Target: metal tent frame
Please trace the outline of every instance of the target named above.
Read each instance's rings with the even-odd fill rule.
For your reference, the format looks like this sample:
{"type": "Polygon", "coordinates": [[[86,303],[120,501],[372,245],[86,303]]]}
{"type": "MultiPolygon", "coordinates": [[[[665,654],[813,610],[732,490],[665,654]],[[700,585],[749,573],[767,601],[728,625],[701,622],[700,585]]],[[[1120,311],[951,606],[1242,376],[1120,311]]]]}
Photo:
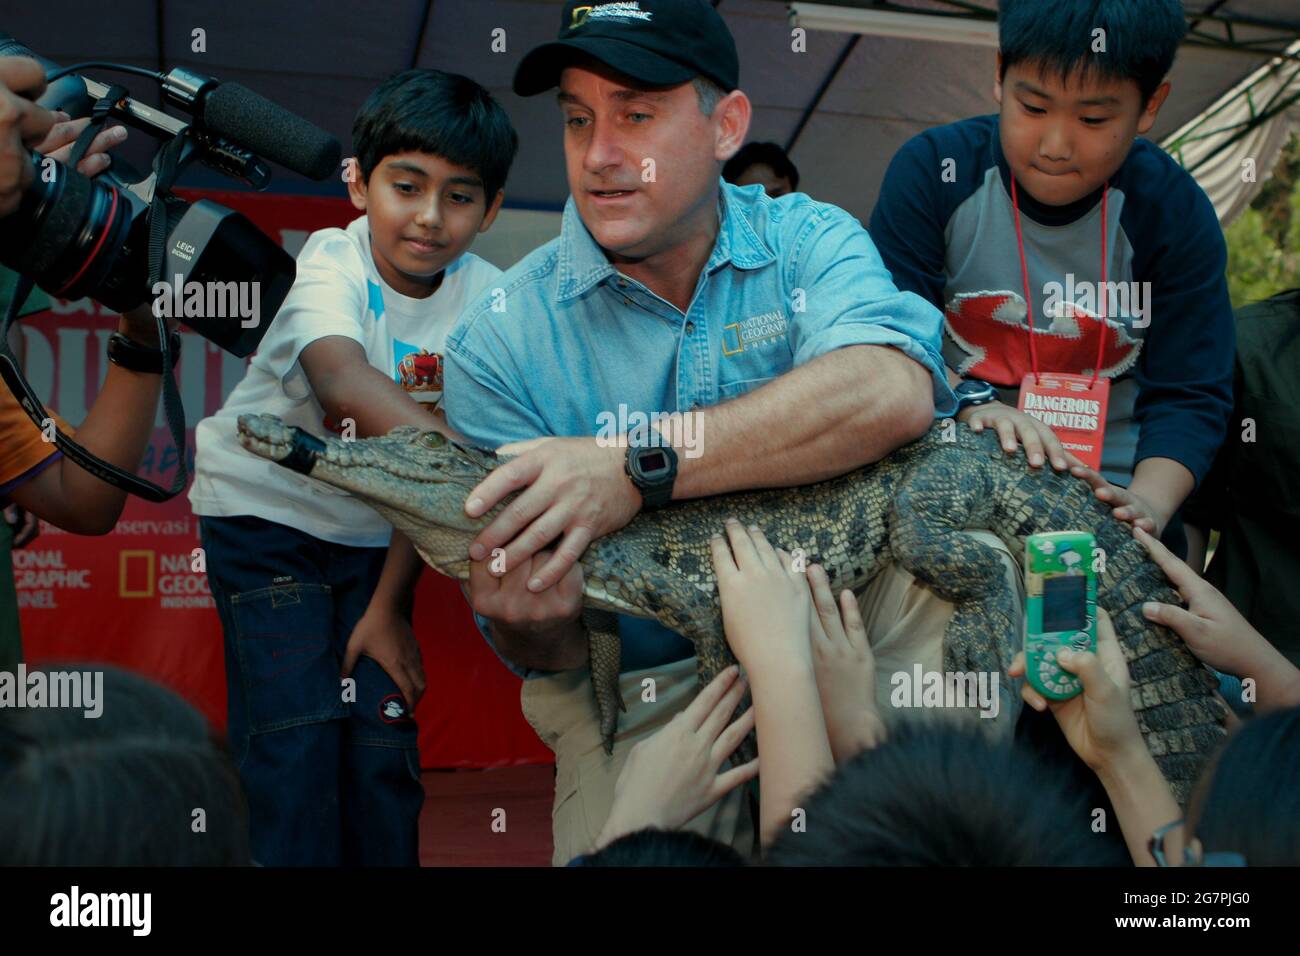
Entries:
{"type": "MultiPolygon", "coordinates": [[[[1217,128],[1202,128],[1236,100],[1221,101],[1196,121],[1194,130],[1179,138],[1172,151],[1194,140],[1229,134],[1213,151],[1200,157],[1189,171],[1194,172],[1261,125],[1281,114],[1300,99],[1300,20],[1290,22],[1238,13],[1230,7],[1239,0],[1212,0],[1201,11],[1187,10],[1188,32],[1181,45],[1257,57],[1270,54],[1276,59],[1267,69],[1271,71],[1285,67],[1294,70],[1288,80],[1263,103],[1256,106],[1250,92],[1265,78],[1257,73],[1251,82],[1233,92],[1249,104],[1248,119],[1217,128]],[[1260,36],[1242,36],[1243,31],[1262,31],[1260,36]]],[[[996,23],[997,8],[964,0],[931,0],[946,9],[923,7],[886,0],[816,0],[823,6],[902,14],[938,20],[957,19],[996,23]]],[[[784,147],[790,152],[861,38],[855,33],[848,41],[805,109],[784,147]]],[[[793,6],[785,0],[772,0],[786,4],[794,21],[793,6]]],[[[712,0],[714,8],[725,6],[725,0],[712,0]]]]}

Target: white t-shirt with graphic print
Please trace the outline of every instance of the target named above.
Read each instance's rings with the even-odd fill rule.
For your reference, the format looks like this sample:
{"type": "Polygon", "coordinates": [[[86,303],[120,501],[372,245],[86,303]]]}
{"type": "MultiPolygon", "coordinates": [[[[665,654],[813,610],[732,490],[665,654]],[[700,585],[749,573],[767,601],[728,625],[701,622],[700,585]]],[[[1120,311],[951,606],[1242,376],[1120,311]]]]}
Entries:
{"type": "Polygon", "coordinates": [[[361,343],[372,366],[392,377],[417,401],[438,406],[442,396],[442,354],[445,339],[465,306],[475,300],[502,272],[469,252],[448,266],[439,289],[427,298],[413,298],[397,293],[382,280],[371,255],[367,217],[361,216],[344,229],[328,228],[311,234],[298,257],[295,282],[243,377],[217,413],[200,421],[195,429],[196,450],[195,477],[189,496],[194,513],[205,516],[253,516],[297,528],[323,540],[354,546],[387,546],[392,528],[368,505],[337,489],[245,451],[237,439],[236,420],[241,413],[269,413],[320,438],[340,432],[316,400],[298,359],[304,347],[325,336],[341,335],[361,343]]]}

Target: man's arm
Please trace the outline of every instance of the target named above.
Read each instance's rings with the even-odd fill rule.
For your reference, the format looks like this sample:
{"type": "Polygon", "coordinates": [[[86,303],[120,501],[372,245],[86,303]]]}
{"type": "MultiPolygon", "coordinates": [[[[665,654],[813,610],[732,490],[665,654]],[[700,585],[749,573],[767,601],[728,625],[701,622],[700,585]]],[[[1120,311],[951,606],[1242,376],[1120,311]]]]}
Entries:
{"type": "MultiPolygon", "coordinates": [[[[680,454],[674,500],[752,488],[796,486],[833,477],[875,460],[925,432],[934,418],[932,373],[895,349],[873,346],[849,346],[820,356],[759,389],[722,406],[699,411],[706,452],[693,460],[680,454]]],[[[470,493],[465,512],[476,518],[513,491],[523,491],[471,544],[470,558],[481,561],[498,548],[504,548],[508,568],[528,564],[539,550],[562,537],[554,556],[526,582],[533,593],[547,590],[567,574],[592,540],[626,525],[641,508],[641,495],[624,472],[625,448],[583,437],[533,440],[502,448],[520,456],[493,472],[470,493]]],[[[672,435],[673,445],[681,445],[681,435],[672,435]]]]}
{"type": "MultiPolygon", "coordinates": [[[[923,433],[934,419],[930,372],[894,348],[853,345],[821,356],[761,388],[723,406],[700,411],[707,452],[698,459],[680,458],[683,466],[673,493],[675,498],[703,496],[737,488],[797,485],[821,480],[870,462],[923,433]]],[[[506,575],[496,580],[483,567],[493,547],[472,546],[471,605],[491,621],[492,637],[499,654],[518,665],[547,669],[581,666],[585,659],[585,636],[577,615],[581,593],[581,570],[571,561],[560,577],[561,588],[532,586],[547,563],[545,552],[514,559],[506,549],[506,575]]],[[[640,495],[622,472],[623,448],[599,448],[593,439],[542,439],[542,452],[588,455],[589,484],[571,485],[593,504],[619,495],[628,521],[640,507],[640,495]],[[591,487],[605,488],[604,493],[584,494],[591,487]]],[[[529,486],[538,473],[518,459],[497,469],[504,479],[529,486]]],[[[520,516],[533,515],[530,490],[519,498],[520,516]]],[[[550,542],[544,530],[529,529],[526,541],[550,542]]],[[[482,388],[482,383],[465,381],[465,388],[482,388]]],[[[550,494],[544,485],[537,494],[550,494]]]]}
{"type": "MultiPolygon", "coordinates": [[[[127,471],[135,472],[151,436],[162,378],[156,374],[137,372],[109,363],[102,390],[77,430],[77,440],[90,452],[127,471]]],[[[11,501],[55,525],[76,534],[97,535],[112,531],[125,503],[127,492],[95,477],[65,457],[10,492],[11,501]]],[[[144,305],[121,319],[117,330],[146,347],[158,348],[154,316],[144,305]]]]}
{"type": "MultiPolygon", "coordinates": [[[[950,415],[956,405],[939,356],[941,314],[918,296],[898,291],[865,229],[842,209],[809,202],[787,224],[788,255],[779,267],[785,290],[802,290],[807,309],[793,309],[788,334],[796,368],[747,396],[711,410],[693,410],[703,424],[704,452],[697,459],[679,455],[678,498],[763,487],[796,485],[837,475],[874,460],[924,432],[937,412],[950,415]]],[[[471,492],[465,513],[477,518],[513,491],[523,492],[474,541],[469,554],[476,560],[502,546],[511,565],[522,563],[551,542],[560,541],[553,557],[527,585],[535,592],[547,589],[567,573],[592,540],[625,526],[641,508],[641,497],[624,472],[625,449],[587,437],[546,439],[504,448],[520,457],[493,472],[471,492]]]]}
{"type": "MultiPolygon", "coordinates": [[[[843,348],[818,357],[754,391],[716,407],[697,411],[696,430],[705,453],[694,459],[679,455],[679,472],[674,488],[674,499],[701,497],[746,488],[798,486],[824,480],[877,460],[924,433],[933,422],[934,410],[929,371],[901,352],[889,347],[862,345],[843,348]]],[[[669,436],[680,449],[681,434],[669,436]]]]}

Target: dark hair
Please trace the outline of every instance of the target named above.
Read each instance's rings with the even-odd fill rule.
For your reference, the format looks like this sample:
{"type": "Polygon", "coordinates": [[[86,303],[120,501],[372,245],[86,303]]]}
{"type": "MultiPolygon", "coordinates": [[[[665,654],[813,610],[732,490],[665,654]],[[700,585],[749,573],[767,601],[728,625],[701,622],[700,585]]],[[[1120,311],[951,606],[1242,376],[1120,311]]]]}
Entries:
{"type": "Polygon", "coordinates": [[[89,719],[82,708],[0,708],[0,865],[113,866],[217,866],[250,864],[247,806],[232,765],[210,738],[206,720],[178,695],[130,672],[98,663],[27,669],[50,672],[103,672],[101,715],[89,719]],[[195,831],[197,809],[203,809],[203,829],[195,831]]]}
{"type": "Polygon", "coordinates": [[[750,142],[745,145],[723,165],[722,177],[728,182],[733,183],[751,166],[760,164],[767,165],[779,176],[789,180],[792,191],[797,191],[799,180],[799,172],[784,150],[775,142],[750,142]]]}
{"type": "Polygon", "coordinates": [[[669,831],[652,828],[646,828],[621,837],[595,853],[578,858],[572,865],[612,867],[735,867],[744,865],[744,859],[731,846],[690,831],[669,831]]]}
{"type": "Polygon", "coordinates": [[[1078,68],[1083,78],[1093,72],[1100,77],[1134,81],[1138,86],[1144,107],[1171,69],[1180,42],[1186,30],[1183,6],[1178,0],[1028,0],[1000,0],[998,18],[1003,77],[1010,66],[1021,63],[1037,64],[1044,74],[1057,74],[1063,81],[1078,68]],[[1104,30],[1105,52],[1093,50],[1095,29],[1104,30]]]}
{"type": "Polygon", "coordinates": [[[1188,813],[1188,831],[1200,840],[1206,853],[1227,852],[1241,854],[1248,866],[1300,866],[1300,706],[1248,720],[1230,737],[1193,794],[1188,813]]]}
{"type": "Polygon", "coordinates": [[[434,154],[449,162],[476,171],[483,181],[488,205],[504,186],[517,149],[519,139],[506,113],[486,89],[466,76],[429,69],[412,69],[397,74],[382,82],[360,107],[353,125],[353,145],[365,181],[386,156],[410,150],[434,154]]]}
{"type": "Polygon", "coordinates": [[[1093,832],[1093,809],[1086,797],[1070,786],[1069,778],[1038,759],[1026,748],[992,742],[982,730],[928,722],[897,722],[888,741],[846,763],[804,803],[806,830],[782,833],[772,847],[767,861],[777,865],[850,866],[969,866],[1126,865],[1129,861],[1121,845],[1104,833],[1093,832]]]}

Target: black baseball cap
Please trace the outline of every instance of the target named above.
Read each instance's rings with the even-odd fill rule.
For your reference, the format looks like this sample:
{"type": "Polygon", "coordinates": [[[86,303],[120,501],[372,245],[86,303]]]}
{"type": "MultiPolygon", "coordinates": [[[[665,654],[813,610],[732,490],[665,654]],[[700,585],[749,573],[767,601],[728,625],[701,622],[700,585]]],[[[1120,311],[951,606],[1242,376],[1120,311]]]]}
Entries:
{"type": "Polygon", "coordinates": [[[513,89],[520,96],[534,96],[558,85],[562,70],[582,53],[647,86],[673,86],[703,75],[730,93],[738,87],[739,62],[734,39],[720,15],[707,0],[621,0],[617,2],[564,3],[559,38],[535,48],[524,57],[515,74],[513,89]]]}

